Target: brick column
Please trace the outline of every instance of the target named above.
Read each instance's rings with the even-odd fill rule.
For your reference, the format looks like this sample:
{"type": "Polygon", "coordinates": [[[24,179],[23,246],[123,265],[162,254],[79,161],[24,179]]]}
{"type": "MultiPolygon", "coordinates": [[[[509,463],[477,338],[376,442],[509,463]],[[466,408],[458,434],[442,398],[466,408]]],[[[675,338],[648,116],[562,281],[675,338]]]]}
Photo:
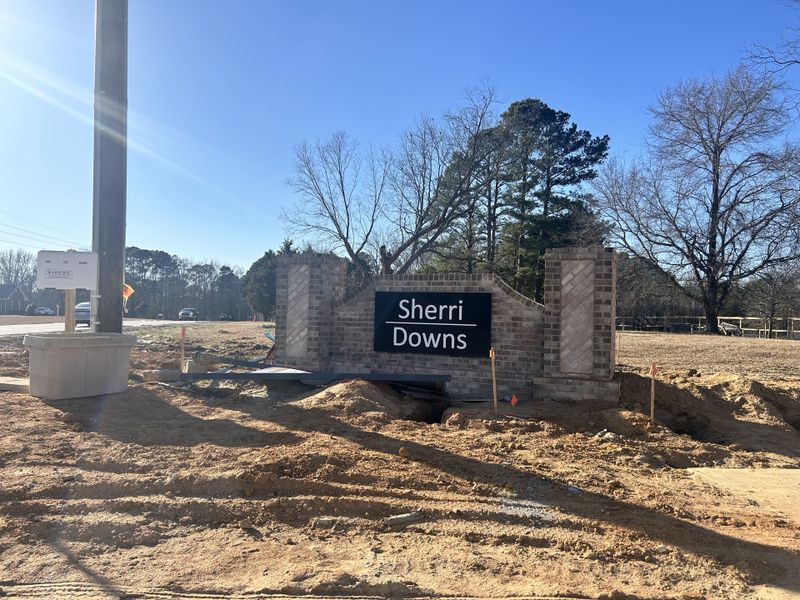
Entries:
{"type": "Polygon", "coordinates": [[[613,379],[615,365],[615,300],[616,256],[613,250],[597,246],[585,248],[561,248],[550,250],[545,256],[545,314],[543,348],[543,376],[538,382],[538,396],[555,399],[616,399],[619,385],[603,385],[613,379]]]}
{"type": "Polygon", "coordinates": [[[328,369],[331,344],[333,305],[344,297],[347,264],[345,260],[331,255],[304,254],[279,256],[277,260],[276,277],[276,363],[302,369],[317,371],[328,369]]]}

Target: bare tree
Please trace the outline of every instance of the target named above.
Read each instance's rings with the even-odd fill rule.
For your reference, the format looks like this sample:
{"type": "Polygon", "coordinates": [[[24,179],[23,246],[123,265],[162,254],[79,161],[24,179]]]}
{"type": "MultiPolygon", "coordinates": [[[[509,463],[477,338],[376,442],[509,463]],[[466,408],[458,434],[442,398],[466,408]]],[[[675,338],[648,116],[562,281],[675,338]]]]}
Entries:
{"type": "Polygon", "coordinates": [[[328,245],[330,249],[343,250],[354,264],[365,270],[366,262],[362,254],[369,249],[382,211],[391,161],[386,153],[370,152],[367,158],[366,173],[362,172],[363,159],[358,151],[357,144],[342,132],[338,132],[325,142],[318,142],[313,146],[303,143],[295,149],[295,174],[286,181],[300,195],[300,201],[285,217],[299,234],[313,235],[317,241],[328,245]]]}
{"type": "Polygon", "coordinates": [[[36,273],[36,260],[33,254],[22,249],[18,249],[14,250],[10,249],[4,251],[0,251],[0,283],[12,284],[19,285],[30,296],[36,273]]]}
{"type": "MultiPolygon", "coordinates": [[[[773,74],[783,71],[791,67],[800,65],[800,27],[788,27],[779,44],[775,49],[761,44],[749,47],[748,58],[751,63],[765,68],[773,74]]],[[[790,0],[790,4],[800,7],[800,0],[790,0]]]]}
{"type": "Polygon", "coordinates": [[[798,275],[796,270],[781,266],[763,271],[746,284],[743,289],[745,307],[748,312],[759,316],[765,320],[767,328],[767,337],[772,337],[776,319],[787,318],[797,309],[798,275]]]}
{"type": "Polygon", "coordinates": [[[400,149],[396,156],[392,182],[393,200],[387,208],[386,218],[390,227],[384,231],[384,242],[379,249],[382,272],[404,273],[429,251],[451,224],[469,209],[469,202],[483,185],[478,168],[494,149],[481,133],[494,124],[491,112],[493,93],[485,90],[472,90],[467,93],[465,105],[455,113],[448,114],[441,123],[429,118],[419,120],[412,129],[404,134],[400,149]]]}
{"type": "Polygon", "coordinates": [[[734,284],[769,267],[797,259],[800,222],[800,190],[798,172],[800,153],[795,145],[779,141],[790,121],[781,86],[769,77],[758,77],[742,67],[720,79],[685,82],[662,93],[652,111],[649,161],[628,166],[612,161],[602,174],[596,186],[605,216],[615,224],[615,241],[624,248],[664,270],[686,294],[702,303],[710,332],[717,332],[717,317],[734,284]]]}
{"type": "Polygon", "coordinates": [[[430,250],[451,223],[463,213],[466,201],[478,186],[477,167],[489,149],[487,143],[479,143],[479,134],[491,124],[492,94],[487,92],[468,93],[465,107],[439,121],[428,118],[420,119],[402,138],[399,149],[395,152],[370,153],[364,158],[358,151],[357,144],[342,133],[337,133],[328,141],[311,146],[302,143],[296,150],[294,175],[287,182],[300,195],[300,201],[286,217],[298,234],[315,236],[317,242],[327,243],[329,249],[344,251],[351,260],[368,272],[369,254],[378,261],[382,272],[405,272],[430,250]]]}

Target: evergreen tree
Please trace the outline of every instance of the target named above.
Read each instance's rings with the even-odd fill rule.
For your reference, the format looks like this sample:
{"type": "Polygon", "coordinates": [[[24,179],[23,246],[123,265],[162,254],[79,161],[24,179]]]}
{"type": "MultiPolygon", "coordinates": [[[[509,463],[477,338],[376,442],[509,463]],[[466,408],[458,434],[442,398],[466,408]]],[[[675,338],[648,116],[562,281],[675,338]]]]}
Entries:
{"type": "MultiPolygon", "coordinates": [[[[272,319],[274,315],[276,286],[276,253],[272,250],[268,250],[263,256],[254,262],[242,278],[242,295],[254,313],[262,313],[266,319],[272,319]]],[[[295,253],[291,251],[286,253],[295,253]]]]}
{"type": "Polygon", "coordinates": [[[604,228],[590,207],[590,198],[580,193],[580,184],[596,177],[596,167],[608,156],[609,136],[594,137],[587,130],[579,130],[568,113],[555,110],[536,98],[513,102],[501,117],[501,125],[507,132],[510,159],[506,179],[510,220],[504,232],[506,263],[505,274],[516,289],[541,301],[543,296],[544,254],[547,248],[569,245],[581,237],[585,243],[601,243],[604,228]]]}

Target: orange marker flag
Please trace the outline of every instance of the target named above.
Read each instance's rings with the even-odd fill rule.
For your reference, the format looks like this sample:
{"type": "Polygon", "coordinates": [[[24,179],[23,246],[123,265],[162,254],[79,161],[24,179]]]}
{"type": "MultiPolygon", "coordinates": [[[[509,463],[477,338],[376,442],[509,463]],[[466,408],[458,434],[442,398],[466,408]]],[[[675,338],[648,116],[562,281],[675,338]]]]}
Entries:
{"type": "Polygon", "coordinates": [[[655,362],[653,362],[652,364],[651,362],[650,372],[650,376],[653,377],[657,374],[659,370],[655,362]]]}
{"type": "Polygon", "coordinates": [[[134,294],[134,290],[130,285],[126,284],[123,283],[122,290],[122,294],[123,298],[127,300],[130,296],[134,294]]]}
{"type": "Polygon", "coordinates": [[[516,395],[512,394],[511,401],[512,408],[516,406],[518,402],[518,397],[517,399],[516,395]]]}

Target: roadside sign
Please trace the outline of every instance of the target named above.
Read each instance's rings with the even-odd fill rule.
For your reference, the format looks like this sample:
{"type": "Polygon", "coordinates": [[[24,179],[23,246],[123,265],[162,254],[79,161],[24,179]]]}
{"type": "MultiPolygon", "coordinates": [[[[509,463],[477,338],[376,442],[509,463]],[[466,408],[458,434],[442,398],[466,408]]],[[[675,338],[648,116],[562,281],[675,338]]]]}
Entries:
{"type": "Polygon", "coordinates": [[[96,288],[98,267],[97,254],[93,252],[53,251],[43,251],[38,252],[37,261],[37,277],[36,284],[39,289],[84,289],[91,290],[96,288]]]}
{"type": "Polygon", "coordinates": [[[436,354],[455,356],[486,357],[491,344],[491,293],[388,292],[375,292],[374,335],[374,350],[379,352],[436,354]]]}

